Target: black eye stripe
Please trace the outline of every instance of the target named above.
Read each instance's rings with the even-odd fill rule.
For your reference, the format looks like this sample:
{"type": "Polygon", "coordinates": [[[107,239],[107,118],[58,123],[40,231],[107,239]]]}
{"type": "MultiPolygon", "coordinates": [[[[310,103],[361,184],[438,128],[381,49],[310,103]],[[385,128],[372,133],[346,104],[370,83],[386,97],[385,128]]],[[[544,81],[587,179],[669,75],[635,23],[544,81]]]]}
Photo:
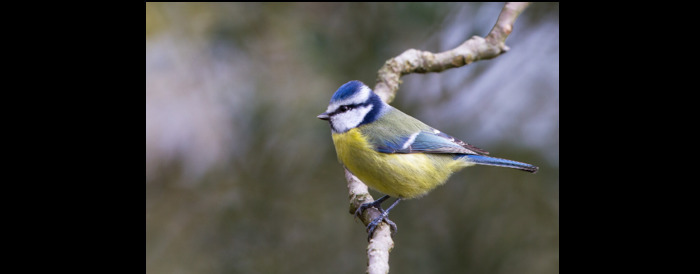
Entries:
{"type": "Polygon", "coordinates": [[[358,104],[346,105],[342,105],[336,109],[337,110],[329,114],[329,116],[330,116],[348,111],[349,110],[355,109],[355,108],[364,106],[369,105],[369,103],[366,103],[362,104],[358,104]]]}

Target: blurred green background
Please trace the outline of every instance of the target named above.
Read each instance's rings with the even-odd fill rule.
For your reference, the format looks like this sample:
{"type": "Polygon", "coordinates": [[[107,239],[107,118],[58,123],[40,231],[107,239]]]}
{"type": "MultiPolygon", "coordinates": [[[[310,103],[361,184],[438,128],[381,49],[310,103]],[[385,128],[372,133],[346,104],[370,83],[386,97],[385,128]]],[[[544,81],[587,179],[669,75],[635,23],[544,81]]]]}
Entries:
{"type": "MultiPolygon", "coordinates": [[[[504,3],[146,3],[146,273],[365,273],[367,239],[363,225],[348,213],[348,195],[342,168],[336,159],[328,123],[315,117],[325,109],[332,94],[342,84],[355,79],[374,86],[377,71],[386,60],[410,48],[438,52],[454,48],[473,35],[486,36],[496,20],[504,3]]],[[[512,49],[504,55],[440,73],[406,75],[392,105],[449,134],[489,151],[494,156],[532,163],[541,167],[537,174],[486,166],[471,167],[456,174],[445,184],[423,198],[403,202],[392,211],[391,218],[399,226],[390,260],[391,273],[559,273],[559,12],[558,3],[532,3],[518,19],[506,43],[512,49]]]]}

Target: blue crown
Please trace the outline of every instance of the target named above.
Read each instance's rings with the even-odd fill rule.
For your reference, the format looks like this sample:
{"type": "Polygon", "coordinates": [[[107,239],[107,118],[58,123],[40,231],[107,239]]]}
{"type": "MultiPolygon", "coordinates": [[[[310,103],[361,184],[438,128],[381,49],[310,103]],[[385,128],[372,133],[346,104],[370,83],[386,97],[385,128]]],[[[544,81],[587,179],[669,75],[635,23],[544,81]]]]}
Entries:
{"type": "Polygon", "coordinates": [[[357,80],[353,80],[341,86],[334,94],[331,99],[331,102],[336,101],[343,100],[348,98],[351,97],[357,93],[364,84],[361,82],[357,80]]]}

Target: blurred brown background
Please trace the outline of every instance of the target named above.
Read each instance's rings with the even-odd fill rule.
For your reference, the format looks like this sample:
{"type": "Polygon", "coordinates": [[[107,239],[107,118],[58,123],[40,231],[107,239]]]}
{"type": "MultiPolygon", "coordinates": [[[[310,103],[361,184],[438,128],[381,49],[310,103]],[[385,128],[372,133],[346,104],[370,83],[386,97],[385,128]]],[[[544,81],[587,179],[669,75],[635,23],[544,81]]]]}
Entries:
{"type": "MultiPolygon", "coordinates": [[[[494,25],[504,3],[146,3],[146,273],[364,273],[366,266],[366,235],[363,225],[348,213],[348,195],[341,165],[337,162],[327,123],[314,117],[324,111],[332,94],[341,85],[356,78],[373,87],[377,71],[386,60],[410,48],[437,52],[453,48],[474,35],[485,36],[494,25]]],[[[484,166],[466,168],[426,197],[402,202],[390,215],[399,228],[390,260],[391,273],[559,273],[559,3],[534,3],[523,11],[506,43],[512,49],[504,55],[440,73],[407,75],[392,105],[449,134],[489,151],[492,156],[532,163],[541,167],[537,174],[484,166]]]]}

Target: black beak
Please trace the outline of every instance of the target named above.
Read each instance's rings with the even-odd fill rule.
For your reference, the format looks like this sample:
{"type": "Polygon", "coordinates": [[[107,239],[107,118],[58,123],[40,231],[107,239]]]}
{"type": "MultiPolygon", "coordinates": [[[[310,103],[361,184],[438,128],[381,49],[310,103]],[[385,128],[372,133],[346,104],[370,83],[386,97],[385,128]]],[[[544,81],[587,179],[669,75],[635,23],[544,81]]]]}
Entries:
{"type": "Polygon", "coordinates": [[[324,112],[324,113],[321,114],[316,117],[323,120],[329,120],[329,118],[330,118],[328,114],[324,112]]]}

